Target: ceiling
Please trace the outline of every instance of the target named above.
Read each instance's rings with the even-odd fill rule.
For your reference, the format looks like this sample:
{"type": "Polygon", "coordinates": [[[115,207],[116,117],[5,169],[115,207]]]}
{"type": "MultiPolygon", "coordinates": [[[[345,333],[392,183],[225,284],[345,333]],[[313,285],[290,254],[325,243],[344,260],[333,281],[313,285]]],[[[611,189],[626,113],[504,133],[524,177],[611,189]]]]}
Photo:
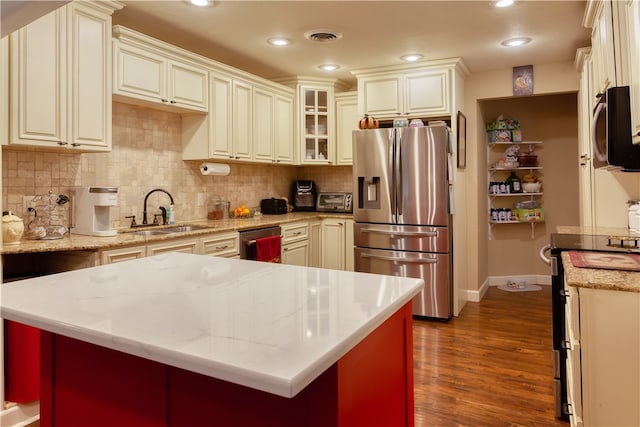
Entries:
{"type": "Polygon", "coordinates": [[[338,78],[353,87],[356,80],[350,71],[377,66],[401,64],[400,56],[409,53],[422,53],[425,60],[461,56],[472,73],[524,65],[573,61],[577,48],[590,45],[590,31],[581,25],[586,1],[520,1],[510,8],[494,8],[491,1],[309,1],[305,0],[285,1],[216,1],[212,7],[198,8],[182,0],[156,1],[124,0],[125,8],[114,13],[112,21],[235,67],[266,78],[301,76],[338,78]],[[342,33],[342,38],[332,42],[312,42],[304,37],[304,33],[312,30],[327,30],[342,33]],[[505,48],[499,42],[517,36],[531,37],[531,44],[518,48],[505,48]],[[275,36],[287,37],[294,43],[286,48],[268,45],[266,40],[275,36]],[[341,68],[329,74],[317,68],[322,63],[340,64],[341,68]]]}

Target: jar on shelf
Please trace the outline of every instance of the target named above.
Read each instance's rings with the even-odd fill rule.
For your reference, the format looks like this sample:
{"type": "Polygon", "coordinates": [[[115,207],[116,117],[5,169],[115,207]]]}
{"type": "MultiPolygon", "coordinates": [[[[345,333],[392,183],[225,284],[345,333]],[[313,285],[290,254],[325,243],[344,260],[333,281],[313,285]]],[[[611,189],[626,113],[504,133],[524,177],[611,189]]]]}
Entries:
{"type": "Polygon", "coordinates": [[[506,178],[505,182],[508,186],[509,188],[509,193],[522,193],[522,189],[521,180],[515,173],[514,171],[511,171],[510,175],[506,178]]]}

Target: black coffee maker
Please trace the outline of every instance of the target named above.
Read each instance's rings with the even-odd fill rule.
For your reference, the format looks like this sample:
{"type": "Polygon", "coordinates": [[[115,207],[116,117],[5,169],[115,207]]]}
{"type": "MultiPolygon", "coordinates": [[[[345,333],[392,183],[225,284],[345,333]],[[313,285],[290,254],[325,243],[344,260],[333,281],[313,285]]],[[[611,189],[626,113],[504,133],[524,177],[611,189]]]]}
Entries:
{"type": "Polygon", "coordinates": [[[295,211],[315,211],[316,207],[316,196],[317,190],[314,182],[310,180],[296,180],[292,186],[292,195],[291,199],[292,205],[295,211]]]}

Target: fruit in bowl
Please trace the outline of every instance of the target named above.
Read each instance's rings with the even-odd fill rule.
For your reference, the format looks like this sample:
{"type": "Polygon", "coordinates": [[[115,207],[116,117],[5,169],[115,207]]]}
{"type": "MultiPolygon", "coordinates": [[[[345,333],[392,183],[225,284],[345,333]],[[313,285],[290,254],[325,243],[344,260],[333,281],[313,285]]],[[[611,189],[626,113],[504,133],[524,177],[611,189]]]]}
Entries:
{"type": "Polygon", "coordinates": [[[251,216],[251,210],[245,205],[243,204],[238,207],[234,209],[234,217],[247,217],[251,216]]]}
{"type": "Polygon", "coordinates": [[[524,192],[529,193],[534,193],[539,192],[541,187],[541,183],[539,182],[523,182],[522,184],[522,188],[524,192]]]}

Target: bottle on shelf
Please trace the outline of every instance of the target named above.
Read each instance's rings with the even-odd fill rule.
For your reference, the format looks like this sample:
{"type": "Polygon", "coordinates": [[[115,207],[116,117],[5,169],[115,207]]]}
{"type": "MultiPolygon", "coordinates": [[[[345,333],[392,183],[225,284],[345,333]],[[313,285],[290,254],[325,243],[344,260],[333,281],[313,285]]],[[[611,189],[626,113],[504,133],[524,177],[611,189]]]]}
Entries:
{"type": "Polygon", "coordinates": [[[512,193],[522,193],[522,189],[521,180],[515,173],[514,171],[511,171],[510,175],[506,178],[505,182],[509,187],[509,192],[512,193]]]}

